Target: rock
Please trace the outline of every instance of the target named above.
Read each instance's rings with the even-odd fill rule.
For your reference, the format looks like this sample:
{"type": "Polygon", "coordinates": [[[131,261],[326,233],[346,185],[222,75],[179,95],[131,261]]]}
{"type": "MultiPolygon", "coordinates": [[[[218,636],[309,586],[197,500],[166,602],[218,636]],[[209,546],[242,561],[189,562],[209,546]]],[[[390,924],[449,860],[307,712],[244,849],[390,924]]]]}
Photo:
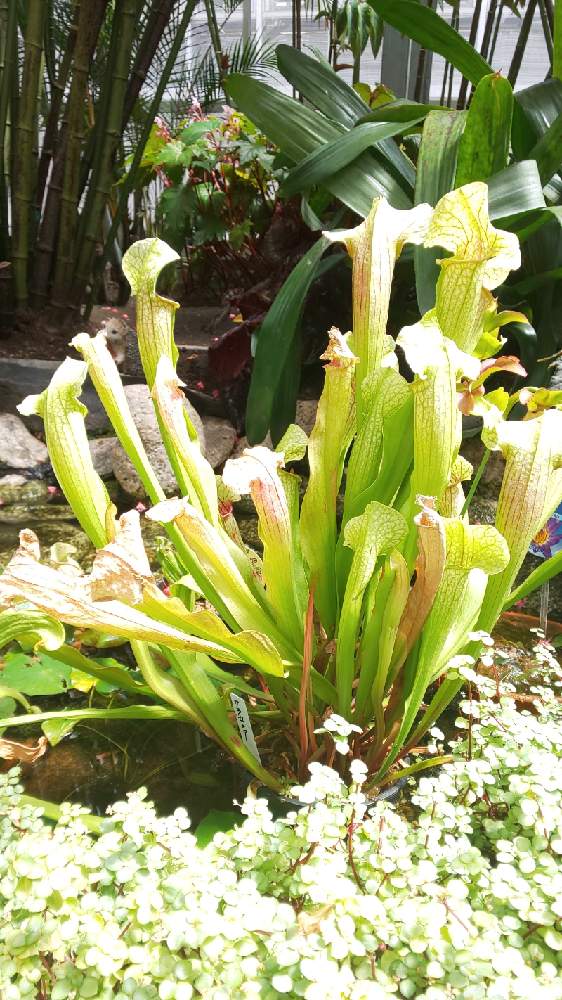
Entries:
{"type": "MultiPolygon", "coordinates": [[[[41,393],[49,383],[54,372],[59,366],[60,362],[35,359],[22,359],[0,358],[0,398],[6,411],[15,413],[18,404],[27,396],[41,393]]],[[[95,390],[88,378],[84,385],[80,398],[88,410],[86,421],[87,430],[94,433],[101,433],[109,427],[109,421],[95,390]]],[[[32,430],[40,430],[43,426],[43,420],[35,415],[22,417],[26,426],[32,430]]]]}
{"type": "MultiPolygon", "coordinates": [[[[178,489],[161,437],[148,386],[139,384],[125,386],[125,391],[130,408],[148,456],[155,472],[159,479],[163,489],[168,494],[177,493],[178,489]]],[[[112,471],[124,491],[133,497],[142,498],[145,494],[144,488],[131,463],[119,443],[113,448],[112,471]]],[[[200,417],[190,403],[186,399],[185,406],[188,414],[196,429],[203,451],[205,451],[205,433],[200,417]]]]}
{"type": "Polygon", "coordinates": [[[215,417],[208,417],[204,419],[205,454],[212,467],[216,469],[223,464],[232,453],[237,441],[236,429],[227,420],[215,417]]]}
{"type": "MultiPolygon", "coordinates": [[[[500,451],[492,451],[479,483],[477,494],[480,497],[486,497],[497,501],[501,486],[505,465],[505,461],[500,451]]],[[[484,452],[484,446],[479,436],[462,441],[460,452],[472,464],[475,475],[484,452]]]]}
{"type": "MultiPolygon", "coordinates": [[[[249,443],[247,436],[244,435],[237,440],[231,457],[236,458],[240,457],[247,448],[252,447],[249,443]]],[[[273,445],[269,432],[265,439],[260,444],[260,445],[273,450],[273,445]]]]}
{"type": "Polygon", "coordinates": [[[9,490],[23,486],[27,481],[24,476],[17,474],[8,474],[0,478],[0,496],[4,497],[4,491],[9,490]]]}
{"type": "Polygon", "coordinates": [[[20,417],[11,413],[0,413],[0,466],[12,469],[34,469],[48,462],[48,454],[46,446],[32,435],[27,429],[20,417]]]}
{"type": "Polygon", "coordinates": [[[94,467],[99,476],[103,478],[107,478],[113,476],[113,456],[115,449],[118,445],[118,439],[114,437],[93,438],[89,443],[94,467]]]}
{"type": "Polygon", "coordinates": [[[318,407],[318,400],[312,399],[308,400],[298,399],[296,405],[296,410],[295,423],[303,429],[308,437],[313,428],[316,418],[318,407]]]}

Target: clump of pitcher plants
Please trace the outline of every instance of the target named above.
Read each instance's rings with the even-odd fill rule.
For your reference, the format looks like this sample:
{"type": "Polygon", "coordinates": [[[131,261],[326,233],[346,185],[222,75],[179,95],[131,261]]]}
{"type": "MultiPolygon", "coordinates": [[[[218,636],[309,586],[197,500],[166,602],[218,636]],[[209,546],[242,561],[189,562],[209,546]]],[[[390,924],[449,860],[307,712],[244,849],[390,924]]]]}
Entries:
{"type": "MultiPolygon", "coordinates": [[[[127,251],[123,266],[137,299],[138,344],[165,447],[177,480],[177,496],[167,500],[145,452],[104,335],[78,335],[72,342],[84,361],[66,358],[41,396],[25,399],[21,412],[41,414],[52,464],[64,493],[98,552],[89,574],[42,563],[34,533],[22,531],[20,547],[0,579],[0,641],[31,635],[54,655],[97,677],[103,669],[76,650],[64,625],[128,639],[143,681],[114,666],[112,676],[133,698],[127,709],[97,709],[106,717],[116,710],[143,718],[175,718],[197,725],[269,787],[279,789],[286,779],[305,778],[310,761],[347,768],[358,757],[365,764],[368,790],[388,784],[461,688],[463,667],[478,658],[483,636],[492,629],[506,601],[531,540],[562,500],[562,412],[546,397],[521,420],[507,419],[516,399],[503,390],[485,393],[485,378],[493,370],[518,367],[517,359],[496,357],[503,343],[499,329],[515,315],[500,312],[492,292],[521,261],[517,238],[489,223],[486,184],[473,183],[444,196],[434,209],[424,203],[404,212],[377,198],[367,219],[355,229],[328,235],[345,244],[353,262],[353,331],[330,330],[323,391],[311,437],[292,425],[274,451],[260,445],[227,462],[219,478],[204,457],[184,406],[173,334],[175,303],[156,294],[157,275],[177,255],[158,239],[142,240],[127,251]],[[133,509],[119,518],[91,461],[79,395],[88,373],[152,504],[144,516],[163,525],[170,542],[162,564],[170,591],[159,589],[144,548],[139,513],[133,509]],[[393,339],[385,334],[394,265],[406,242],[444,248],[434,308],[393,339]],[[503,451],[506,461],[495,526],[469,523],[464,490],[474,471],[460,455],[462,411],[482,415],[485,446],[503,451]],[[233,503],[248,494],[256,509],[263,554],[247,549],[236,524],[233,503]],[[310,475],[301,501],[300,478],[290,466],[307,456],[310,475]],[[233,693],[243,721],[239,730],[230,697],[233,693]],[[399,371],[399,354],[408,362],[409,379],[399,371]],[[336,743],[349,747],[344,759],[336,754],[336,743]],[[135,694],[153,702],[137,704],[135,694]]],[[[2,724],[22,724],[21,714],[2,724]]]]}

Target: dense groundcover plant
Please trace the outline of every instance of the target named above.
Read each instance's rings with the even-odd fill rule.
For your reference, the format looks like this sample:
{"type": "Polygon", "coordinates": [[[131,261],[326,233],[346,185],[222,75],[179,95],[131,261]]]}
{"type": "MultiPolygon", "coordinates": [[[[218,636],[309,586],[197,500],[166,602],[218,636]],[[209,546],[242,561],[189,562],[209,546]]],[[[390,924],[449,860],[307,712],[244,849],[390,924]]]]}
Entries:
{"type": "MultiPolygon", "coordinates": [[[[145,452],[104,337],[75,336],[73,345],[85,360],[66,359],[43,394],[23,401],[22,412],[41,414],[54,471],[77,517],[98,550],[91,573],[43,561],[33,532],[22,531],[20,548],[0,578],[0,641],[29,637],[87,674],[104,677],[103,669],[70,644],[64,627],[85,627],[129,641],[143,681],[114,666],[109,680],[154,702],[101,711],[145,718],[175,717],[196,724],[270,787],[278,789],[286,778],[305,780],[309,761],[345,769],[353,758],[366,762],[368,789],[393,780],[405,755],[414,750],[464,683],[458,668],[480,655],[482,633],[494,627],[530,543],[562,499],[562,413],[549,393],[526,390],[526,420],[507,420],[519,395],[485,391],[488,375],[503,368],[523,372],[515,357],[496,357],[502,346],[501,327],[514,313],[501,313],[491,291],[521,262],[517,238],[489,223],[487,185],[477,182],[445,195],[433,210],[427,203],[402,211],[377,198],[367,219],[354,230],[329,234],[331,240],[345,243],[353,262],[353,333],[330,330],[323,390],[310,439],[293,425],[274,451],[260,445],[227,462],[219,479],[203,456],[184,407],[172,328],[177,304],[156,294],[158,272],[177,255],[158,239],[145,240],[128,249],[123,265],[136,297],[139,349],[166,448],[177,479],[179,497],[166,499],[145,452]],[[90,457],[79,393],[88,372],[152,503],[145,516],[163,525],[172,544],[161,560],[170,593],[159,590],[145,552],[136,509],[118,518],[90,457]],[[434,307],[394,340],[385,333],[394,265],[406,242],[444,248],[434,307]],[[495,526],[468,523],[463,485],[473,470],[460,456],[461,411],[481,413],[487,447],[503,450],[506,461],[495,526]],[[263,556],[245,547],[233,513],[233,501],[250,494],[257,513],[263,556]],[[235,691],[247,700],[258,746],[240,739],[228,695],[235,691]],[[307,454],[309,477],[301,502],[300,481],[290,465],[307,454]],[[409,378],[399,372],[399,356],[408,363],[409,378]],[[246,664],[242,674],[227,665],[246,664]]],[[[3,722],[18,726],[29,720],[20,714],[3,722]]],[[[49,713],[33,717],[40,723],[54,717],[49,713]]]]}
{"type": "Polygon", "coordinates": [[[492,701],[486,695],[463,702],[461,724],[471,732],[453,747],[453,761],[413,786],[408,819],[386,801],[367,812],[362,786],[367,768],[356,759],[350,787],[326,765],[311,764],[309,783],[293,790],[306,805],[285,819],[273,820],[264,799],[248,798],[244,804],[245,822],[203,848],[198,847],[183,809],[161,819],[139,792],[111,808],[97,838],[84,829],[78,806],[64,806],[62,819],[52,828],[23,800],[16,771],[0,777],[0,993],[4,999],[94,997],[114,1000],[266,998],[285,996],[322,1000],[416,997],[425,1000],[510,1000],[517,997],[556,1000],[562,997],[562,708],[556,701],[536,703],[533,712],[519,712],[509,694],[492,701]]]}

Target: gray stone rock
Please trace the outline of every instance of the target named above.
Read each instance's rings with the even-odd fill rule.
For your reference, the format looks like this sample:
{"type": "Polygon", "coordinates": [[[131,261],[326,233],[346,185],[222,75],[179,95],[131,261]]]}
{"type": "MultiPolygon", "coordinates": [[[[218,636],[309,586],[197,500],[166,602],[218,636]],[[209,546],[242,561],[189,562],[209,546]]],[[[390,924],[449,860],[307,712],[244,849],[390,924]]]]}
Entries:
{"type": "Polygon", "coordinates": [[[10,413],[0,413],[0,467],[11,469],[34,469],[48,462],[48,454],[46,446],[29,432],[25,425],[18,415],[10,413]]]}
{"type": "Polygon", "coordinates": [[[102,437],[92,439],[89,443],[94,467],[99,476],[103,478],[110,478],[113,474],[113,455],[118,442],[117,437],[102,437]]]}
{"type": "MultiPolygon", "coordinates": [[[[8,412],[15,413],[18,404],[27,396],[41,393],[49,383],[54,372],[59,366],[59,362],[46,360],[1,358],[0,363],[0,397],[4,409],[8,412]]],[[[101,403],[89,379],[86,379],[81,396],[81,400],[87,408],[86,425],[89,432],[100,433],[108,428],[109,422],[101,403]]],[[[33,415],[22,418],[26,426],[32,430],[42,429],[43,422],[40,417],[33,415]]]]}
{"type": "Polygon", "coordinates": [[[313,428],[316,418],[318,407],[318,400],[313,399],[307,400],[298,399],[296,405],[296,410],[295,423],[303,429],[308,437],[313,428]]]}
{"type": "Polygon", "coordinates": [[[212,467],[217,470],[232,454],[237,441],[236,429],[227,420],[215,417],[206,417],[204,420],[205,454],[212,467]]]}
{"type": "MultiPolygon", "coordinates": [[[[130,408],[148,456],[165,492],[170,495],[177,492],[177,485],[161,438],[155,413],[148,387],[140,384],[125,386],[125,391],[130,408]]],[[[119,444],[113,449],[112,466],[113,473],[125,492],[131,496],[141,499],[146,493],[135,470],[119,444]]],[[[203,451],[205,451],[205,435],[203,425],[199,416],[190,403],[186,399],[185,406],[198,434],[203,451]]]]}

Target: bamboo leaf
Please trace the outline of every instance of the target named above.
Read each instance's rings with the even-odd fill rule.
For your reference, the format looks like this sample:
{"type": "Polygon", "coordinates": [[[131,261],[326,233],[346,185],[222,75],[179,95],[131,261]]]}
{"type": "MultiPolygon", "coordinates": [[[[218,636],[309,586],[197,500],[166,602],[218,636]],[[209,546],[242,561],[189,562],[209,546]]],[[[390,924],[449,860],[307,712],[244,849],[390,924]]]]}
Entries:
{"type": "Polygon", "coordinates": [[[496,73],[482,78],[476,87],[469,109],[464,130],[459,143],[455,181],[455,188],[472,181],[486,181],[492,176],[507,166],[509,157],[512,117],[513,113],[513,92],[510,82],[496,73]]]}

